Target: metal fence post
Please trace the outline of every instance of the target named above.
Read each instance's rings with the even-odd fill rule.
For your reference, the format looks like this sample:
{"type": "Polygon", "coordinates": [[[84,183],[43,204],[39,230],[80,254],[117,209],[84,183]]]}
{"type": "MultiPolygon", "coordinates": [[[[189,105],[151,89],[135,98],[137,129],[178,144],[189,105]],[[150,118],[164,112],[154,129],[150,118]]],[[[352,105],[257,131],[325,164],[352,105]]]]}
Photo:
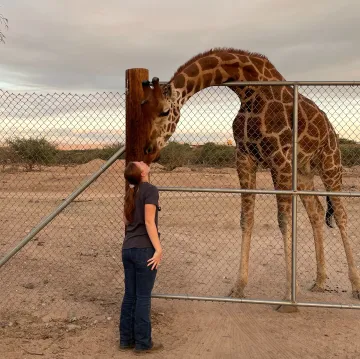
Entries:
{"type": "Polygon", "coordinates": [[[298,150],[297,152],[298,140],[298,85],[294,83],[293,92],[293,127],[292,150],[292,192],[293,190],[292,199],[292,269],[291,292],[291,301],[296,304],[296,285],[297,249],[297,201],[298,197],[297,192],[297,158],[298,150]]]}

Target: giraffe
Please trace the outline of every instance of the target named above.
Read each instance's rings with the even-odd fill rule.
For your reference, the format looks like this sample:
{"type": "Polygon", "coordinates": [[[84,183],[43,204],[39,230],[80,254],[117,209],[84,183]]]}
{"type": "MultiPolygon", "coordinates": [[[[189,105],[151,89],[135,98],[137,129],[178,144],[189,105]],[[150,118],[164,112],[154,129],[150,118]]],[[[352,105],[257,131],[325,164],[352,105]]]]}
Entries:
{"type": "MultiPolygon", "coordinates": [[[[176,129],[182,107],[191,96],[205,88],[218,85],[228,81],[286,81],[265,55],[229,48],[217,48],[196,55],[178,69],[168,83],[160,85],[158,77],[143,83],[144,99],[141,104],[143,115],[150,125],[144,150],[144,160],[149,164],[159,158],[159,153],[176,129]]],[[[241,107],[233,123],[233,134],[236,145],[236,166],[241,188],[248,189],[256,189],[256,172],[259,164],[270,169],[274,188],[278,190],[288,190],[292,188],[292,127],[293,93],[291,86],[230,86],[241,101],[241,107]]],[[[327,191],[341,191],[342,183],[342,172],[341,157],[337,135],[326,115],[314,102],[299,93],[298,102],[298,190],[314,190],[314,175],[317,170],[327,191]]],[[[327,226],[332,227],[332,215],[339,228],[348,264],[348,272],[354,298],[360,299],[360,277],[356,267],[347,233],[347,216],[340,197],[327,197],[327,208],[326,215],[323,207],[317,196],[309,196],[301,195],[301,199],[311,223],[314,239],[317,268],[316,278],[311,290],[324,292],[326,276],[323,237],[323,224],[324,216],[327,226]]],[[[254,221],[255,194],[241,194],[241,218],[242,240],[238,275],[230,295],[234,297],[244,297],[244,290],[248,282],[248,272],[250,245],[254,221]]],[[[283,238],[285,257],[286,279],[285,299],[289,299],[291,294],[291,195],[276,195],[278,224],[283,238]]],[[[278,309],[286,311],[281,305],[278,309]]]]}

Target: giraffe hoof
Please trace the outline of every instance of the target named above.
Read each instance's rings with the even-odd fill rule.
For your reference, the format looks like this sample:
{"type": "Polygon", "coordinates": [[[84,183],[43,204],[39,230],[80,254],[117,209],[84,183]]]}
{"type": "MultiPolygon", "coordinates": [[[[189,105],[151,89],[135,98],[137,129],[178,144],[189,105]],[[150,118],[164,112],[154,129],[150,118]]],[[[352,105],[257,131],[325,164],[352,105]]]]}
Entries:
{"type": "Polygon", "coordinates": [[[315,283],[310,289],[311,292],[325,292],[325,288],[315,283]]]}
{"type": "Polygon", "coordinates": [[[292,313],[299,312],[299,310],[297,306],[287,305],[281,305],[277,307],[276,306],[275,310],[280,313],[292,313]]]}
{"type": "Polygon", "coordinates": [[[352,295],[353,293],[353,297],[360,300],[360,289],[358,290],[353,290],[352,295]]]}

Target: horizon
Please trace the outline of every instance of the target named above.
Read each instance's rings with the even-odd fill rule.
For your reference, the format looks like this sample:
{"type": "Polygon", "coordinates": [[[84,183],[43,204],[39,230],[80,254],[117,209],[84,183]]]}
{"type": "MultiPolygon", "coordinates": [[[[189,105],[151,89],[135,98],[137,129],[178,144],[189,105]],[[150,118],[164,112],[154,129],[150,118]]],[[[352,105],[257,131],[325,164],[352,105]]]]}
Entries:
{"type": "MultiPolygon", "coordinates": [[[[99,148],[121,142],[125,144],[125,94],[118,92],[95,92],[66,94],[62,93],[21,93],[9,91],[4,92],[0,88],[0,119],[0,143],[4,143],[8,137],[39,137],[44,136],[49,142],[57,143],[60,148],[76,149],[81,148],[99,148]]],[[[232,129],[232,123],[240,107],[240,102],[237,96],[227,87],[214,86],[205,89],[192,96],[181,109],[181,117],[176,130],[169,141],[184,142],[194,145],[209,142],[226,144],[229,139],[233,140],[232,129]]],[[[299,92],[314,101],[327,115],[334,127],[339,137],[360,142],[360,131],[358,117],[360,113],[360,86],[331,86],[311,87],[299,86],[299,92]]]]}

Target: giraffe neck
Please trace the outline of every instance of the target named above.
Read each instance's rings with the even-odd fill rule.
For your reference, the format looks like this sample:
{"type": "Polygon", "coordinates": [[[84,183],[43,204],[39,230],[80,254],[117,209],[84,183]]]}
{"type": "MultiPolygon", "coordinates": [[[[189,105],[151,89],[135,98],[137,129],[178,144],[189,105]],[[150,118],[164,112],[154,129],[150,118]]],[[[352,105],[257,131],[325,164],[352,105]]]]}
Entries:
{"type": "Polygon", "coordinates": [[[178,70],[170,81],[170,85],[174,94],[174,100],[179,110],[191,96],[205,88],[218,85],[228,81],[280,81],[285,79],[276,69],[267,58],[259,54],[252,54],[245,51],[235,50],[223,51],[210,51],[204,54],[201,54],[192,59],[182,66],[178,70]]]}

